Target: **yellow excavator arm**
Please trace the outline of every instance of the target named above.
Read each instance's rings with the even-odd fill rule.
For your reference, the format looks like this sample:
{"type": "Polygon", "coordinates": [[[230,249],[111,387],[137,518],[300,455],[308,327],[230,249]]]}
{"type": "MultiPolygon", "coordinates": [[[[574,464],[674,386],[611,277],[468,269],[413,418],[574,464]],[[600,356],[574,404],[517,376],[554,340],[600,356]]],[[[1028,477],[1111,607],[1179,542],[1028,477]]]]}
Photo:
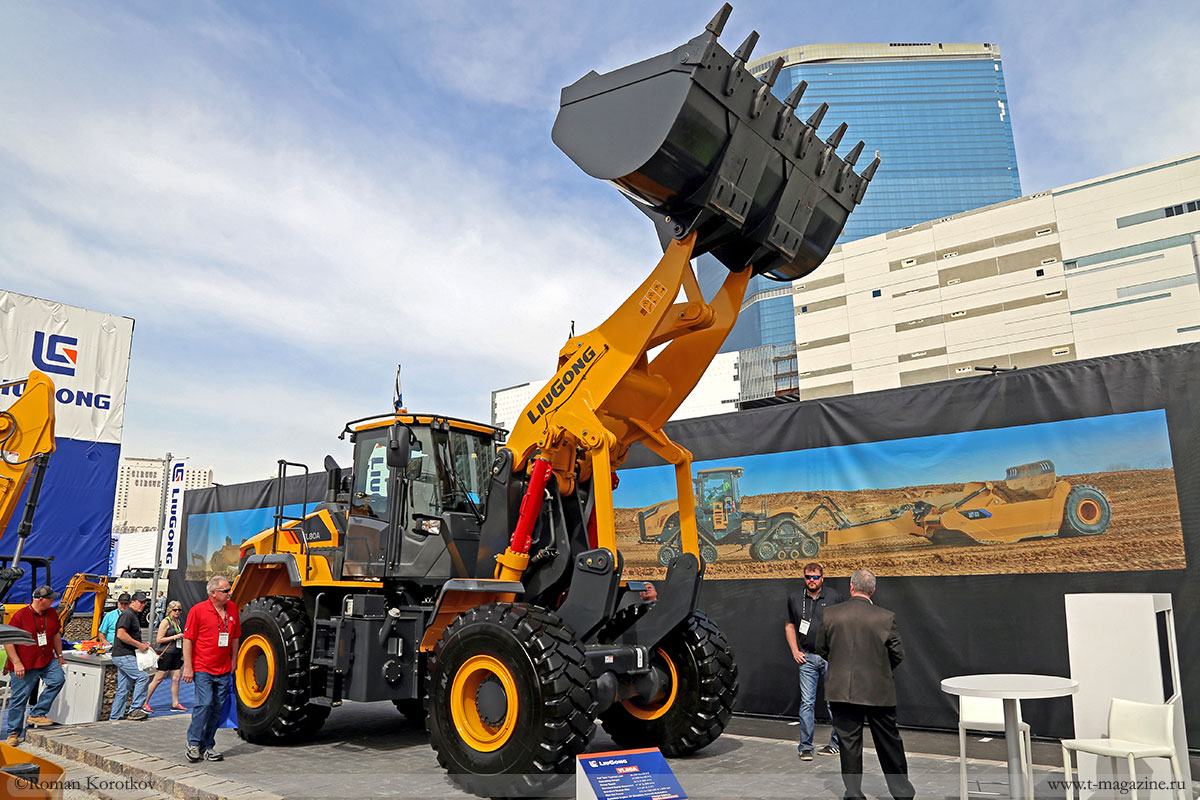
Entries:
{"type": "Polygon", "coordinates": [[[47,456],[55,450],[54,427],[54,385],[50,378],[38,371],[32,371],[28,378],[0,384],[0,389],[6,388],[13,392],[21,391],[18,398],[9,408],[0,412],[0,534],[6,529],[26,484],[33,473],[39,457],[47,456]]]}

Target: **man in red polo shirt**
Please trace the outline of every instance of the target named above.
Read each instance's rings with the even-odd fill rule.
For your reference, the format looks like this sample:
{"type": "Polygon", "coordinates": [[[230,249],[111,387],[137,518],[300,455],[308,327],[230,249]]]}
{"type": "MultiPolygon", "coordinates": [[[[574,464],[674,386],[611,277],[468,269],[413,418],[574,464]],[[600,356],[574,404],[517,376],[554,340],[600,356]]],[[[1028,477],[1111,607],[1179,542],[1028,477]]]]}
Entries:
{"type": "Polygon", "coordinates": [[[197,604],[189,611],[184,631],[182,681],[194,684],[194,700],[188,734],[187,758],[190,762],[223,760],[223,755],[214,749],[215,737],[230,690],[230,678],[239,645],[240,627],[237,607],[229,601],[231,582],[218,575],[207,582],[208,599],[197,604]]]}
{"type": "Polygon", "coordinates": [[[31,645],[5,645],[8,657],[4,670],[13,674],[11,681],[11,695],[1,735],[6,736],[6,745],[15,746],[23,739],[25,723],[24,717],[30,694],[40,681],[45,685],[30,713],[28,723],[36,728],[55,724],[47,716],[51,706],[65,682],[59,620],[51,605],[57,596],[50,586],[44,585],[35,589],[30,604],[18,610],[10,620],[10,624],[32,634],[36,642],[31,645]]]}

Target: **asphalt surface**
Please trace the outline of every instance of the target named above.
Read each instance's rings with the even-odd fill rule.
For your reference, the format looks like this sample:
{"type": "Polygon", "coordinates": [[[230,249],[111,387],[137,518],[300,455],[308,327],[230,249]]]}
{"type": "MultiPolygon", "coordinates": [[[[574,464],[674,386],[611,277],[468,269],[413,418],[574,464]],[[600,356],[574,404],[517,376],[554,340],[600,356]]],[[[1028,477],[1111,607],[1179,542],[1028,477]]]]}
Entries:
{"type": "MultiPolygon", "coordinates": [[[[115,800],[149,800],[156,797],[288,799],[363,798],[459,798],[469,796],[450,783],[436,761],[424,730],[409,723],[387,703],[347,704],[335,710],[318,736],[303,744],[270,748],[246,743],[232,730],[218,731],[217,747],[225,756],[225,762],[190,764],[183,758],[188,714],[157,717],[143,722],[105,722],[31,732],[30,744],[54,753],[53,758],[68,766],[68,780],[78,779],[80,792],[66,798],[105,797],[115,800]],[[89,792],[83,776],[103,770],[127,782],[109,781],[109,788],[89,792]]],[[[695,755],[669,761],[688,798],[838,798],[843,792],[838,757],[820,756],[808,763],[797,760],[794,726],[785,721],[734,717],[724,736],[695,755]]],[[[911,777],[920,797],[958,797],[958,736],[941,732],[903,731],[911,777]]],[[[968,742],[970,789],[974,797],[1007,796],[1003,740],[973,736],[968,742]]],[[[1052,789],[1048,782],[1062,777],[1058,742],[1034,742],[1036,795],[1040,797],[1064,797],[1062,789],[1052,789]]],[[[873,751],[866,752],[864,788],[870,797],[888,796],[873,751]]],[[[595,753],[618,749],[601,729],[588,752],[595,753]]],[[[569,781],[552,796],[575,797],[575,785],[569,781]]],[[[817,725],[817,745],[827,742],[828,726],[817,725]]]]}

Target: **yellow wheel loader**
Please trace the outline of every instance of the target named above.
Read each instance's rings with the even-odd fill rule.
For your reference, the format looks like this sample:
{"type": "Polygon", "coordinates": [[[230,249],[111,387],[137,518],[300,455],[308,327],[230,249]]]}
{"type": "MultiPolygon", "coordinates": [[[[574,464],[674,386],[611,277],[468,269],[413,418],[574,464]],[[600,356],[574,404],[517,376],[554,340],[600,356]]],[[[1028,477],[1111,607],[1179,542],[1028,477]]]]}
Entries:
{"type": "MultiPolygon", "coordinates": [[[[766,561],[813,558],[819,550],[819,542],[801,525],[802,512],[796,508],[778,508],[768,513],[765,500],[760,511],[747,508],[742,496],[739,479],[745,474],[742,467],[720,467],[697,471],[694,481],[695,507],[702,563],[709,564],[718,560],[717,545],[736,544],[749,547],[753,560],[766,561]]],[[[661,566],[667,566],[682,550],[678,503],[669,499],[638,511],[639,541],[644,544],[660,544],[656,558],[661,566]]]]}
{"type": "Polygon", "coordinates": [[[569,339],[560,351],[556,373],[527,407],[506,441],[490,426],[433,414],[395,413],[348,423],[355,463],[345,471],[329,459],[326,501],[291,520],[279,496],[275,527],[244,542],[232,598],[242,610],[242,643],[235,667],[240,734],[255,742],[282,742],[312,731],[343,701],[391,701],[406,715],[425,715],[438,761],[463,788],[481,795],[530,795],[571,773],[600,720],[621,747],[659,747],[668,757],[694,752],[716,740],[731,717],[738,673],[727,639],[696,605],[702,576],[689,453],[661,429],[695,385],[732,328],[752,275],[790,280],[812,272],[828,254],[879,162],[853,172],[862,144],[838,156],[844,125],[823,142],[816,132],[826,105],[805,123],[793,116],[803,85],[782,103],[770,93],[782,59],[760,81],[745,70],[757,33],[730,55],[717,41],[731,10],[726,4],[700,35],[667,53],[600,76],[593,71],[563,91],[552,139],[585,173],[614,184],[654,220],[666,253],[640,286],[597,329],[569,339]],[[614,527],[614,471],[639,442],[675,467],[682,545],[651,603],[640,602],[641,583],[624,580],[614,527]],[[710,252],[731,270],[719,292],[706,302],[689,261],[710,252]]]}

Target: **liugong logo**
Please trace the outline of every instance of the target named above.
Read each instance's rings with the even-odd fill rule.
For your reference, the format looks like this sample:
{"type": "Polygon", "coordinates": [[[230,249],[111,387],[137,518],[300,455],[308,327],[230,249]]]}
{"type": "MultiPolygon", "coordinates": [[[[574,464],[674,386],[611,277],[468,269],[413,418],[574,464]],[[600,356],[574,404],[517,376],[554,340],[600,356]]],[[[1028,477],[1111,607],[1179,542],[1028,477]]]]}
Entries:
{"type": "Polygon", "coordinates": [[[68,376],[75,376],[78,353],[78,338],[52,334],[48,335],[41,331],[36,331],[34,335],[34,346],[32,356],[34,365],[43,372],[68,376]]]}

